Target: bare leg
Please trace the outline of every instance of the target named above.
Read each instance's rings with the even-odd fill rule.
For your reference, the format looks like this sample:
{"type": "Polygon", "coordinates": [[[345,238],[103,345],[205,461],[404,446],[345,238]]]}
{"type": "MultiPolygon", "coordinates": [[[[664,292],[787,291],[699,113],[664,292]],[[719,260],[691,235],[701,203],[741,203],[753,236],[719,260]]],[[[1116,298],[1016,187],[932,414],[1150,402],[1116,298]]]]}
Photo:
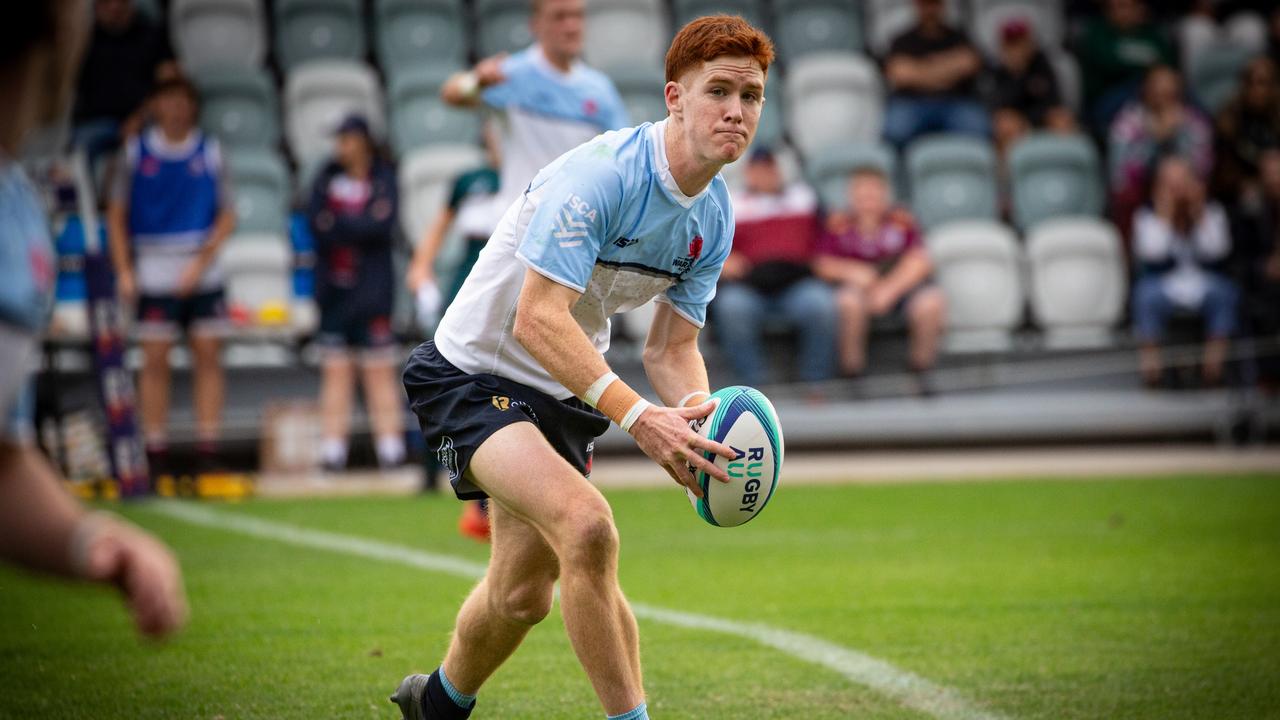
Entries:
{"type": "Polygon", "coordinates": [[[941,336],[945,325],[946,309],[946,300],[941,290],[937,288],[928,288],[920,291],[912,298],[908,311],[910,342],[910,360],[912,368],[916,370],[926,370],[932,368],[936,361],[941,336]]]}
{"type": "Polygon", "coordinates": [[[215,440],[219,437],[221,426],[221,416],[224,400],[224,376],[219,355],[221,343],[218,337],[210,335],[193,335],[191,341],[194,363],[194,404],[197,426],[197,434],[200,440],[215,440]]]}
{"type": "Polygon", "coordinates": [[[869,322],[868,312],[862,291],[852,285],[843,285],[837,293],[837,303],[840,319],[839,333],[838,337],[840,366],[841,372],[847,375],[858,375],[866,368],[866,345],[869,322]]]}
{"type": "Polygon", "coordinates": [[[1160,347],[1155,343],[1145,342],[1140,345],[1139,352],[1139,368],[1144,382],[1149,386],[1156,386],[1160,381],[1163,369],[1160,347]]]}
{"type": "Polygon", "coordinates": [[[1229,339],[1220,337],[1207,339],[1203,349],[1202,366],[1203,378],[1207,384],[1215,385],[1221,381],[1225,364],[1229,349],[1229,339]]]}
{"type": "Polygon", "coordinates": [[[354,387],[354,365],[349,355],[334,353],[325,357],[322,364],[321,401],[322,426],[325,439],[345,440],[348,436],[354,387]]]}
{"type": "Polygon", "coordinates": [[[140,343],[143,351],[143,364],[140,375],[139,386],[139,396],[144,436],[149,439],[163,438],[167,437],[167,425],[170,396],[170,377],[169,353],[173,343],[169,340],[144,340],[140,343]]]}
{"type": "Polygon", "coordinates": [[[375,437],[403,437],[403,392],[396,378],[396,366],[390,361],[378,361],[361,363],[361,376],[371,424],[375,437]]]}
{"type": "Polygon", "coordinates": [[[554,583],[559,574],[559,564],[555,553],[537,530],[496,503],[490,503],[493,541],[489,567],[485,577],[465,601],[458,615],[455,633],[443,664],[450,681],[461,693],[475,695],[481,686],[516,649],[532,627],[549,613],[552,603],[554,583]]]}
{"type": "MultiPolygon", "coordinates": [[[[639,671],[638,628],[617,582],[618,536],[609,505],[598,490],[552,449],[533,424],[520,422],[499,430],[477,450],[470,464],[472,478],[500,505],[538,530],[560,561],[562,613],[569,638],[607,714],[614,715],[630,711],[643,701],[642,680],[639,671]]],[[[472,649],[459,645],[458,652],[469,653],[472,649]]]]}

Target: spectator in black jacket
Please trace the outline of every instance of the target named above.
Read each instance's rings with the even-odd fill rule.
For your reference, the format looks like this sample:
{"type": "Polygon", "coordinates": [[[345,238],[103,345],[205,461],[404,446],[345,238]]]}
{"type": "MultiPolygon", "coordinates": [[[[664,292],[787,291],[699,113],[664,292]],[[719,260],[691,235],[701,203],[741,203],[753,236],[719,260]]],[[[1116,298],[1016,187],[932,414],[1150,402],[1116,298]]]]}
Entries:
{"type": "Polygon", "coordinates": [[[997,63],[986,77],[986,89],[992,113],[994,137],[998,151],[1002,154],[1031,129],[1047,129],[1063,132],[1075,131],[1075,119],[1065,104],[1052,66],[1038,45],[1030,24],[1023,18],[1014,18],[1005,22],[1000,29],[997,63]]]}
{"type": "Polygon", "coordinates": [[[140,113],[158,78],[178,74],[165,28],[137,10],[132,0],[95,0],[92,37],[80,70],[74,110],[75,141],[85,146],[91,160],[118,147],[123,138],[135,134],[141,128],[140,113]]]}
{"type": "Polygon", "coordinates": [[[380,467],[392,467],[403,463],[405,453],[401,396],[396,371],[398,360],[391,325],[393,290],[396,284],[392,263],[393,234],[399,211],[395,170],[378,153],[365,118],[354,114],[343,121],[336,131],[335,156],[320,172],[314,184],[308,210],[309,223],[317,244],[317,301],[320,311],[320,327],[317,342],[323,349],[321,403],[323,419],[323,463],[332,471],[346,466],[352,395],[359,365],[380,467]]]}

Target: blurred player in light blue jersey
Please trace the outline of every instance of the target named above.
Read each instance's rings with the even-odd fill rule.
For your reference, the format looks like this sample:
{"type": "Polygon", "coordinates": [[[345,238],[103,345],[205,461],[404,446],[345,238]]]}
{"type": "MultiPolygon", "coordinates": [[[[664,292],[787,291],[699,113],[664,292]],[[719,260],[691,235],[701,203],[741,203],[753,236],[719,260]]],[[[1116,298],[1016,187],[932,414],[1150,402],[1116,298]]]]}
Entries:
{"type": "Polygon", "coordinates": [[[55,122],[67,111],[70,86],[82,50],[87,26],[87,5],[79,0],[49,0],[11,5],[0,28],[0,106],[7,110],[0,114],[0,419],[4,423],[0,430],[0,559],[44,572],[118,586],[125,595],[139,631],[156,636],[171,633],[185,623],[186,607],[180,572],[172,554],[156,539],[122,520],[100,513],[88,513],[60,486],[56,472],[33,445],[29,373],[51,307],[55,265],[47,221],[41,201],[15,158],[29,130],[55,122]]]}
{"type": "MultiPolygon", "coordinates": [[[[536,43],[515,55],[499,55],[483,60],[473,70],[453,76],[441,89],[445,101],[463,107],[483,106],[498,112],[502,128],[500,182],[490,212],[493,226],[508,206],[525,190],[538,171],[569,150],[605,131],[622,128],[628,124],[626,111],[619,94],[607,76],[581,62],[585,16],[585,0],[532,0],[531,29],[536,43]]],[[[463,534],[485,541],[489,536],[489,522],[482,502],[469,504],[458,525],[463,534]]]]}
{"type": "Polygon", "coordinates": [[[429,447],[437,453],[459,498],[491,498],[493,543],[488,573],[461,608],[449,652],[435,673],[407,676],[392,697],[408,720],[467,718],[482,684],[514,652],[530,628],[550,612],[555,581],[560,579],[562,614],[571,643],[609,719],[647,719],[635,620],[617,582],[619,538],[608,502],[588,480],[594,439],[616,421],[672,479],[701,496],[692,468],[724,481],[728,476],[701,455],[704,451],[734,458],[734,450],[699,436],[688,423],[710,413],[707,372],[696,342],[732,239],[734,220],[721,168],[742,156],[756,133],[773,48],[767,36],[738,17],[716,16],[692,21],[677,34],[667,55],[665,97],[669,115],[663,122],[603,134],[565,154],[541,171],[508,210],[439,326],[435,339],[414,350],[404,374],[405,386],[429,447]],[[645,345],[644,368],[662,404],[651,404],[610,371],[603,355],[609,344],[609,317],[653,299],[660,301],[645,345]]]}

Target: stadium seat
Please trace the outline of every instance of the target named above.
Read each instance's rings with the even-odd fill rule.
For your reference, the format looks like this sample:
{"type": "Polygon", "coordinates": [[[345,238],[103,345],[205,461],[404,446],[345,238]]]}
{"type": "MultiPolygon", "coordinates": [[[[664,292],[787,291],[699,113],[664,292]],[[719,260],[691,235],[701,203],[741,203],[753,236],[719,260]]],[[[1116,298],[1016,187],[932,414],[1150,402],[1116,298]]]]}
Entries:
{"type": "Polygon", "coordinates": [[[785,79],[785,93],[788,101],[786,110],[787,124],[792,139],[806,160],[811,159],[816,151],[843,142],[874,142],[880,139],[883,110],[882,90],[879,70],[868,57],[847,53],[815,53],[801,58],[792,64],[785,79]]]}
{"type": "Polygon", "coordinates": [[[393,77],[389,87],[390,135],[393,150],[400,157],[415,148],[437,143],[452,144],[473,142],[478,138],[479,117],[475,112],[448,106],[439,96],[439,88],[456,69],[447,67],[425,67],[415,70],[404,70],[393,77]]]}
{"type": "Polygon", "coordinates": [[[891,146],[881,143],[851,143],[831,146],[821,150],[810,163],[810,177],[824,207],[828,209],[841,209],[847,207],[847,180],[856,169],[867,167],[879,168],[889,178],[890,186],[896,190],[897,166],[896,156],[891,146]]]}
{"type": "Polygon", "coordinates": [[[609,67],[631,63],[649,66],[661,66],[672,35],[667,23],[665,5],[659,0],[589,0],[587,11],[584,54],[585,61],[596,67],[609,67]],[[619,38],[626,38],[626,42],[619,42],[619,38]]]}
{"type": "Polygon", "coordinates": [[[411,243],[416,245],[427,227],[444,206],[453,183],[460,173],[479,167],[484,163],[484,155],[477,145],[432,146],[415,150],[401,161],[399,171],[401,219],[402,229],[411,243]]]}
{"type": "Polygon", "coordinates": [[[1030,304],[1034,320],[1045,332],[1045,345],[1052,349],[1071,349],[1105,347],[1112,344],[1112,330],[1121,320],[1128,292],[1123,245],[1118,233],[1110,223],[1094,217],[1052,219],[1039,225],[1026,237],[1026,248],[1029,264],[1029,286],[1030,304]]]}
{"type": "Polygon", "coordinates": [[[529,26],[530,9],[528,0],[476,0],[474,9],[477,25],[476,34],[477,52],[482,57],[487,57],[500,52],[517,52],[531,45],[533,40],[529,26]]]}
{"type": "Polygon", "coordinates": [[[375,35],[379,63],[387,74],[394,74],[403,69],[430,66],[436,63],[463,64],[467,59],[467,34],[462,5],[458,0],[378,0],[375,6],[375,35]]]}
{"type": "Polygon", "coordinates": [[[996,168],[994,152],[989,142],[972,136],[932,135],[913,142],[906,151],[906,166],[912,206],[922,226],[930,229],[954,220],[977,219],[995,219],[997,212],[996,168]]]}
{"type": "MultiPolygon", "coordinates": [[[[872,53],[879,57],[884,56],[895,38],[909,29],[915,22],[915,8],[913,3],[900,0],[868,0],[864,6],[868,45],[872,53]]],[[[946,0],[947,15],[951,24],[956,27],[962,27],[960,0],[946,0]]]]}
{"type": "Polygon", "coordinates": [[[262,149],[250,152],[242,150],[228,155],[227,161],[236,195],[237,232],[282,233],[286,230],[290,188],[288,172],[283,160],[270,150],[262,149]]]}
{"type": "Polygon", "coordinates": [[[635,64],[627,64],[608,68],[606,72],[615,85],[622,99],[628,114],[630,123],[638,125],[644,122],[654,122],[664,119],[667,115],[667,111],[664,96],[662,91],[664,74],[660,66],[650,66],[635,64]]]}
{"type": "Polygon", "coordinates": [[[950,223],[927,234],[926,243],[935,267],[935,276],[948,301],[947,337],[945,345],[949,352],[1000,352],[1012,349],[1012,332],[1023,318],[1024,293],[1021,258],[1016,238],[1011,229],[999,223],[985,220],[970,220],[950,223]]]}
{"type": "Polygon", "coordinates": [[[1028,135],[1014,145],[1009,152],[1008,162],[1014,221],[1023,231],[1027,231],[1048,218],[1065,215],[1100,215],[1104,208],[1104,193],[1098,154],[1092,142],[1085,135],[1070,135],[1042,132],[1028,135]]]}
{"type": "Polygon", "coordinates": [[[275,52],[282,68],[286,73],[303,63],[324,59],[361,60],[365,53],[365,35],[361,2],[357,0],[275,0],[276,41],[275,52]]]}
{"type": "Polygon", "coordinates": [[[268,304],[279,304],[287,308],[292,305],[292,258],[288,242],[283,234],[247,234],[233,234],[222,250],[221,261],[226,277],[226,291],[228,304],[248,311],[253,319],[268,304]]]}
{"type": "Polygon", "coordinates": [[[193,73],[211,67],[257,68],[262,66],[267,50],[266,24],[261,0],[173,0],[170,7],[169,30],[175,54],[186,72],[193,73]]]}
{"type": "Polygon", "coordinates": [[[762,0],[673,0],[675,24],[678,29],[692,20],[703,16],[721,14],[739,15],[756,27],[768,29],[767,18],[762,0]]]}
{"type": "Polygon", "coordinates": [[[367,118],[376,137],[380,136],[385,126],[380,85],[372,69],[363,63],[337,60],[312,61],[292,70],[287,77],[285,88],[286,137],[291,151],[300,166],[305,167],[328,154],[332,146],[331,134],[345,115],[357,111],[367,118]]]}
{"type": "Polygon", "coordinates": [[[785,122],[785,93],[782,83],[778,82],[773,87],[767,87],[765,92],[766,100],[762,108],[754,143],[755,147],[776,147],[784,142],[785,122]]]}
{"type": "Polygon", "coordinates": [[[775,0],[776,38],[779,54],[784,61],[790,62],[808,54],[820,52],[862,52],[864,48],[861,19],[857,3],[852,0],[775,0]]]}
{"type": "Polygon", "coordinates": [[[1251,49],[1229,44],[1220,44],[1205,49],[1198,53],[1190,70],[1189,87],[1195,97],[1203,108],[1213,115],[1237,92],[1241,72],[1255,53],[1251,49]]]}
{"type": "Polygon", "coordinates": [[[1041,48],[1048,52],[1061,50],[1064,38],[1063,11],[1061,0],[969,0],[970,20],[968,29],[970,38],[987,57],[994,58],[998,52],[999,32],[1002,25],[1011,19],[1022,19],[1028,22],[1034,30],[1041,48]]]}
{"type": "Polygon", "coordinates": [[[205,131],[215,135],[229,148],[248,147],[274,147],[280,139],[279,108],[277,92],[271,77],[265,70],[224,68],[201,71],[193,77],[201,95],[201,124],[205,131]]]}
{"type": "Polygon", "coordinates": [[[148,18],[154,22],[160,21],[163,17],[163,13],[158,0],[133,0],[133,6],[138,13],[148,18]]]}

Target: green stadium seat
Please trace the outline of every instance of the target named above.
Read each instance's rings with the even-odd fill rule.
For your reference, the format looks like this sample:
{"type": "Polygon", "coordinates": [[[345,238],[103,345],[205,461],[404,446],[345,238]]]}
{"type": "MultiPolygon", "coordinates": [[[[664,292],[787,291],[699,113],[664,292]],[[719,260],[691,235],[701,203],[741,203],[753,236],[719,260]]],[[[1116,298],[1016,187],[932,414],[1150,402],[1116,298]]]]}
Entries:
{"type": "Polygon", "coordinates": [[[972,136],[943,134],[924,137],[912,143],[906,151],[906,165],[913,210],[924,229],[931,229],[956,220],[977,219],[994,219],[997,215],[996,169],[994,151],[989,142],[972,136]]]}
{"type": "Polygon", "coordinates": [[[1098,153],[1090,140],[1082,135],[1066,135],[1051,133],[1033,133],[1015,144],[1010,150],[1008,160],[1014,219],[1017,226],[1026,231],[1049,218],[1066,215],[1098,216],[1103,212],[1105,199],[1098,153]]]}
{"type": "Polygon", "coordinates": [[[864,48],[861,19],[857,3],[852,0],[775,0],[774,5],[776,20],[776,38],[780,56],[785,61],[790,61],[811,53],[826,52],[862,52],[864,48]]]}
{"type": "Polygon", "coordinates": [[[1250,48],[1229,44],[1220,44],[1206,48],[1195,55],[1189,74],[1189,86],[1194,96],[1209,113],[1215,113],[1225,105],[1237,91],[1241,72],[1256,53],[1250,48]]]}
{"type": "Polygon", "coordinates": [[[896,155],[891,146],[883,143],[847,143],[828,147],[819,152],[809,164],[809,176],[825,208],[832,209],[848,208],[847,187],[848,179],[856,169],[868,167],[876,168],[885,174],[896,195],[897,164],[896,155]]]}
{"type": "Polygon", "coordinates": [[[458,0],[378,0],[375,6],[375,32],[379,63],[389,75],[403,68],[414,68],[441,62],[461,64],[467,60],[467,35],[463,9],[458,0]]]}
{"type": "Polygon", "coordinates": [[[759,0],[673,0],[675,23],[677,29],[698,17],[721,14],[738,15],[742,17],[754,26],[764,29],[768,28],[767,18],[764,3],[759,0]]]}
{"type": "Polygon", "coordinates": [[[276,0],[275,7],[276,35],[276,54],[281,66],[286,72],[305,62],[324,59],[361,60],[365,54],[365,36],[361,0],[276,0]]]}
{"type": "Polygon", "coordinates": [[[276,153],[262,150],[249,151],[241,150],[227,153],[227,162],[236,196],[237,232],[270,233],[282,233],[286,231],[290,189],[289,175],[284,162],[276,153]]]}
{"type": "Polygon", "coordinates": [[[413,71],[407,70],[398,73],[393,77],[388,90],[390,113],[390,136],[393,150],[401,157],[416,148],[438,143],[451,144],[475,143],[479,135],[479,116],[473,111],[455,108],[444,103],[439,96],[440,87],[458,68],[444,67],[429,67],[413,71]]]}
{"type": "Polygon", "coordinates": [[[767,86],[765,93],[766,100],[762,108],[754,144],[758,146],[776,147],[784,142],[785,128],[785,93],[781,82],[777,82],[771,86],[767,86]]]}
{"type": "Polygon", "coordinates": [[[276,88],[271,77],[265,70],[222,68],[199,71],[193,78],[201,94],[201,124],[205,131],[214,135],[230,148],[247,147],[274,147],[280,140],[279,105],[276,88]]]}
{"type": "Polygon", "coordinates": [[[629,120],[632,125],[638,125],[644,122],[657,122],[667,117],[667,111],[662,90],[665,84],[663,70],[657,67],[650,67],[634,64],[628,64],[609,68],[604,71],[614,83],[628,112],[629,120]]]}
{"type": "Polygon", "coordinates": [[[169,32],[175,53],[183,68],[191,74],[209,68],[232,67],[246,69],[262,67],[267,49],[266,25],[261,0],[172,0],[169,16],[169,32]]]}
{"type": "Polygon", "coordinates": [[[524,49],[533,43],[533,38],[529,27],[530,7],[528,0],[476,0],[474,8],[477,23],[476,38],[478,55],[486,57],[502,52],[514,53],[524,49]]]}

